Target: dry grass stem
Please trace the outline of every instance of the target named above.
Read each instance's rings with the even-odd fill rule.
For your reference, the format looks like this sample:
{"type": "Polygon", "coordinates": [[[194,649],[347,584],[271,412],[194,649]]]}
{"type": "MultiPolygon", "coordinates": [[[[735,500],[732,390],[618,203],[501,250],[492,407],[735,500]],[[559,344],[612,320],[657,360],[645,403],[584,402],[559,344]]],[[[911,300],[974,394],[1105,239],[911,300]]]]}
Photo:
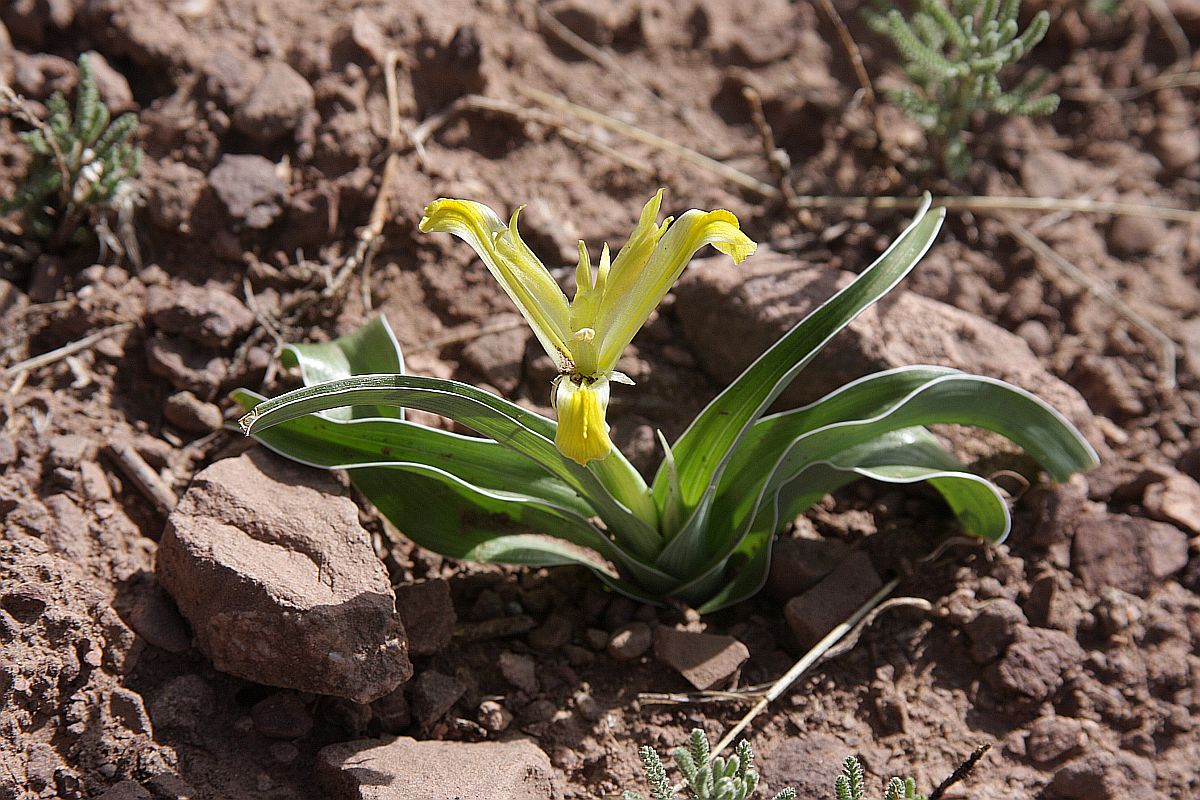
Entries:
{"type": "MultiPolygon", "coordinates": [[[[893,578],[863,604],[847,619],[832,630],[798,660],[788,671],[772,684],[753,707],[723,737],[711,750],[711,756],[717,756],[733,743],[749,725],[770,703],[781,695],[805,673],[830,652],[833,648],[877,607],[881,605],[891,592],[898,586],[900,578],[893,578]]],[[[685,787],[681,784],[674,788],[677,793],[685,787]]]]}
{"type": "Polygon", "coordinates": [[[1166,0],[1145,0],[1147,6],[1169,41],[1176,56],[1176,64],[1190,64],[1192,54],[1187,35],[1167,4],[1166,0]]]}
{"type": "Polygon", "coordinates": [[[13,376],[46,366],[90,348],[102,340],[119,333],[127,331],[134,327],[133,322],[125,322],[108,327],[81,339],[40,355],[26,359],[10,366],[3,371],[6,376],[13,376]]]}
{"type": "Polygon", "coordinates": [[[178,501],[177,495],[161,478],[132,446],[124,442],[118,442],[111,445],[107,451],[120,469],[133,483],[146,498],[165,516],[171,513],[178,501]]]}
{"type": "Polygon", "coordinates": [[[875,95],[870,77],[865,66],[860,50],[839,12],[830,0],[817,0],[817,3],[835,28],[841,44],[850,61],[857,80],[863,93],[863,101],[869,109],[875,107],[875,95]]]}

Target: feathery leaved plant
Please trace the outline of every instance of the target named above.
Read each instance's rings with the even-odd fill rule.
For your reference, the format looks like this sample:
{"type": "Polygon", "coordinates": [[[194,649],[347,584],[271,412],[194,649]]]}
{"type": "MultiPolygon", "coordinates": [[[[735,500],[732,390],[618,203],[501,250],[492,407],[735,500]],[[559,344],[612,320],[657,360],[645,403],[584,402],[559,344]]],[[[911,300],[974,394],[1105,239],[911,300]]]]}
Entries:
{"type": "MultiPolygon", "coordinates": [[[[726,759],[720,756],[711,757],[709,741],[703,730],[697,728],[692,731],[686,747],[679,747],[673,753],[675,764],[683,775],[692,800],[744,800],[752,795],[757,787],[759,778],[757,771],[753,768],[754,754],[748,742],[744,740],[738,744],[733,755],[726,759]]],[[[672,787],[661,759],[653,747],[643,746],[639,751],[647,782],[651,788],[650,800],[675,800],[678,796],[672,787]]],[[[795,789],[786,788],[774,795],[773,800],[796,800],[795,789]]],[[[625,790],[621,800],[648,800],[642,794],[625,790]]]]}
{"type": "MultiPolygon", "coordinates": [[[[865,796],[864,773],[860,763],[855,756],[851,755],[844,760],[842,773],[838,775],[835,781],[835,800],[864,800],[865,796]]],[[[892,777],[885,786],[883,800],[928,800],[927,795],[917,794],[915,781],[911,778],[892,777]]]]}
{"type": "Polygon", "coordinates": [[[333,342],[286,346],[284,365],[298,367],[305,387],[270,400],[245,389],[233,394],[246,412],[242,427],[270,448],[292,459],[317,467],[347,469],[353,484],[403,533],[422,546],[454,559],[534,566],[582,564],[615,589],[647,603],[677,598],[707,614],[755,594],[766,580],[775,533],[830,492],[862,476],[898,485],[926,481],[942,496],[969,533],[995,543],[1007,536],[1010,517],[1004,498],[993,483],[968,471],[925,427],[941,423],[980,426],[1014,439],[1057,481],[1096,464],[1095,452],[1061,415],[1029,393],[997,380],[934,366],[901,367],[860,378],[807,406],[767,416],[766,410],[830,339],[901,280],[931,246],[945,213],[924,203],[911,224],[875,263],[771,346],[711,402],[672,445],[649,483],[609,441],[606,414],[611,384],[629,380],[615,370],[619,356],[693,256],[707,244],[741,261],[755,249],[728,211],[689,211],[659,224],[660,191],[647,205],[629,241],[612,260],[605,246],[596,271],[582,245],[573,302],[520,238],[515,213],[507,225],[483,204],[443,199],[428,206],[421,230],[454,232],[471,244],[517,305],[560,370],[551,390],[557,421],[462,382],[404,374],[403,354],[382,317],[333,342]],[[479,434],[467,437],[405,420],[405,407],[443,415],[479,434]]]}
{"type": "MultiPolygon", "coordinates": [[[[138,125],[137,115],[129,111],[110,122],[110,112],[100,98],[89,58],[85,53],[78,60],[78,80],[74,114],[62,92],[56,92],[47,102],[48,117],[32,130],[21,133],[20,138],[33,154],[23,182],[12,197],[0,203],[0,213],[20,212],[27,233],[49,242],[52,248],[71,242],[79,243],[86,235],[86,229],[80,225],[90,209],[111,203],[140,169],[142,152],[128,141],[138,125]]],[[[20,102],[8,89],[8,103],[20,102]]]]}
{"type": "Polygon", "coordinates": [[[964,134],[976,112],[992,112],[1004,115],[1045,116],[1057,109],[1060,99],[1056,94],[1037,95],[1049,74],[1040,71],[1009,91],[1001,87],[1000,74],[1005,67],[1016,63],[1046,35],[1050,15],[1044,10],[1037,13],[1022,33],[1018,27],[1019,0],[919,0],[918,8],[908,20],[898,9],[867,14],[869,25],[890,38],[904,60],[905,71],[916,89],[905,88],[889,93],[890,99],[915,119],[940,146],[942,164],[951,178],[963,176],[971,160],[964,134]]]}

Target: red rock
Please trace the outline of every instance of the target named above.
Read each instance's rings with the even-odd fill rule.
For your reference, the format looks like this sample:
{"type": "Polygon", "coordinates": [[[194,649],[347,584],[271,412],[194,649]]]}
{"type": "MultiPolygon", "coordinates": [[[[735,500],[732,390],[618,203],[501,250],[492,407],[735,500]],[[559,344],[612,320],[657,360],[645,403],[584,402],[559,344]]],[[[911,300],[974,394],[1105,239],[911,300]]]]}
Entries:
{"type": "Polygon", "coordinates": [[[198,433],[208,433],[218,430],[223,426],[224,420],[221,410],[217,405],[201,400],[186,390],[168,397],[164,404],[163,412],[166,419],[181,430],[198,433]]]}
{"type": "Polygon", "coordinates": [[[976,615],[965,627],[965,631],[971,640],[971,655],[974,662],[982,664],[995,660],[1014,639],[1019,628],[1029,624],[1022,609],[1010,600],[999,598],[986,602],[978,611],[976,615]]]}
{"type": "Polygon", "coordinates": [[[506,322],[513,322],[514,326],[510,329],[481,335],[473,340],[462,349],[462,361],[482,378],[496,387],[502,394],[509,395],[517,389],[522,377],[524,357],[529,336],[529,329],[518,315],[508,314],[495,317],[495,324],[499,326],[506,322]]]}
{"type": "Polygon", "coordinates": [[[151,372],[165,379],[177,388],[191,391],[202,399],[209,400],[213,398],[226,377],[226,361],[183,339],[155,334],[146,341],[147,364],[151,372]]]}
{"type": "Polygon", "coordinates": [[[766,591],[779,602],[784,602],[800,594],[815,584],[846,558],[849,551],[845,543],[835,539],[795,538],[779,538],[773,546],[769,573],[765,587],[766,591]]]}
{"type": "Polygon", "coordinates": [[[152,800],[153,795],[145,788],[133,780],[123,780],[107,789],[103,794],[99,796],[98,800],[152,800]]]}
{"type": "Polygon", "coordinates": [[[328,476],[258,450],[236,458],[219,461],[199,473],[170,517],[158,548],[158,578],[192,626],[198,647],[222,670],[260,683],[347,698],[365,704],[392,691],[411,676],[406,640],[387,572],[375,555],[368,533],[359,524],[357,507],[328,476]]]}
{"type": "Polygon", "coordinates": [[[153,285],[147,293],[147,311],[158,328],[166,333],[177,334],[209,347],[218,347],[231,344],[235,338],[249,330],[255,323],[254,314],[236,297],[213,282],[201,286],[177,282],[169,287],[153,285]]]}
{"type": "Polygon", "coordinates": [[[458,679],[433,670],[426,670],[418,676],[411,687],[412,705],[413,713],[420,724],[427,727],[442,718],[465,693],[466,688],[458,679]]]}
{"type": "Polygon", "coordinates": [[[316,771],[318,779],[332,800],[447,800],[451,798],[501,800],[543,800],[557,796],[551,778],[553,771],[548,757],[531,740],[521,739],[503,742],[468,743],[447,741],[417,741],[405,736],[393,739],[352,741],[329,746],[319,751],[316,771]]]}
{"type": "Polygon", "coordinates": [[[1039,628],[1023,627],[1018,629],[1014,642],[1009,646],[1001,660],[988,671],[987,675],[995,688],[1039,701],[1052,697],[1062,685],[1064,673],[1069,669],[1080,666],[1085,652],[1073,638],[1059,631],[1039,628]]]}
{"type": "Polygon", "coordinates": [[[409,650],[412,655],[431,655],[444,649],[451,641],[457,619],[450,593],[449,584],[440,578],[395,587],[398,610],[409,638],[409,650]]]}
{"type": "Polygon", "coordinates": [[[609,637],[605,645],[605,649],[612,658],[619,661],[626,661],[638,658],[649,650],[654,640],[654,635],[649,625],[640,621],[635,621],[622,626],[609,637]]]}
{"type": "Polygon", "coordinates": [[[498,664],[501,672],[507,681],[513,686],[529,695],[535,695],[538,691],[539,686],[536,673],[536,663],[531,656],[504,651],[499,655],[498,664]]]}
{"type": "Polygon", "coordinates": [[[402,732],[411,725],[412,717],[410,708],[403,686],[372,703],[372,709],[384,733],[395,734],[402,732]]]}
{"type": "Polygon", "coordinates": [[[1080,578],[1087,589],[1095,591],[1102,587],[1110,587],[1143,596],[1160,580],[1173,574],[1186,566],[1188,558],[1188,536],[1173,526],[1162,522],[1094,511],[1076,522],[1071,557],[1071,568],[1080,578]]]}
{"type": "Polygon", "coordinates": [[[269,738],[290,740],[303,738],[313,729],[313,720],[306,705],[298,695],[292,692],[278,692],[260,701],[253,706],[250,713],[256,730],[262,735],[269,738]]]}
{"type": "Polygon", "coordinates": [[[238,131],[260,142],[269,142],[294,130],[305,116],[314,109],[315,97],[312,87],[302,76],[284,62],[276,61],[267,65],[260,80],[254,84],[248,97],[235,111],[232,117],[234,126],[238,131]]]}
{"type": "Polygon", "coordinates": [[[1031,725],[1026,744],[1026,754],[1034,763],[1045,764],[1054,762],[1084,746],[1087,742],[1087,738],[1079,721],[1070,717],[1049,716],[1040,718],[1031,725]]]}
{"type": "Polygon", "coordinates": [[[1156,769],[1151,761],[1128,752],[1113,753],[1100,750],[1094,750],[1062,766],[1055,774],[1049,788],[1060,797],[1070,800],[1112,800],[1132,796],[1131,790],[1141,790],[1137,797],[1160,797],[1152,791],[1156,776],[1156,769]]]}
{"type": "Polygon", "coordinates": [[[1167,238],[1167,228],[1165,222],[1157,218],[1126,215],[1120,215],[1115,218],[1109,231],[1109,244],[1115,255],[1128,257],[1142,255],[1150,253],[1167,238]]]}
{"type": "Polygon", "coordinates": [[[654,651],[656,659],[673,668],[698,689],[702,691],[721,684],[732,676],[749,657],[749,652],[745,645],[730,636],[676,630],[666,626],[659,626],[654,633],[654,651]]]}
{"type": "Polygon", "coordinates": [[[814,587],[789,601],[785,607],[785,617],[798,647],[805,650],[814,645],[831,630],[849,617],[883,585],[866,552],[855,551],[814,587]]]}
{"type": "Polygon", "coordinates": [[[554,613],[549,616],[542,625],[528,634],[527,640],[531,646],[538,650],[549,651],[557,650],[570,642],[573,631],[573,623],[570,617],[560,613],[554,613]]]}
{"type": "Polygon", "coordinates": [[[226,154],[208,175],[209,184],[234,221],[252,229],[266,229],[282,212],[282,202],[288,189],[277,173],[275,164],[260,155],[242,155],[226,154]]]}
{"type": "Polygon", "coordinates": [[[1153,518],[1174,524],[1196,535],[1200,534],[1200,483],[1188,476],[1178,472],[1172,472],[1163,482],[1150,484],[1146,489],[1143,500],[1143,504],[1148,514],[1153,518]]]}

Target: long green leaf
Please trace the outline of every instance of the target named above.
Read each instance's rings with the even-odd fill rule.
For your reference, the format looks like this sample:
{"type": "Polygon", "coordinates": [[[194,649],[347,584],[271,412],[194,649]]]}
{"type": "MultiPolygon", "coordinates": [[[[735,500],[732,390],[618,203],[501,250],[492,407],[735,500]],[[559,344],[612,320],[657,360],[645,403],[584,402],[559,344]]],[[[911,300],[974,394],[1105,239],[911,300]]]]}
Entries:
{"type": "MultiPolygon", "coordinates": [[[[839,454],[833,460],[813,463],[781,485],[772,484],[768,492],[770,500],[760,511],[743,540],[727,560],[721,573],[729,580],[718,592],[705,591],[705,602],[699,607],[702,614],[730,606],[755,594],[766,581],[774,540],[781,523],[802,513],[827,494],[854,480],[864,477],[887,483],[904,484],[925,481],[941,494],[966,530],[990,541],[1001,541],[1009,531],[1010,519],[1006,504],[996,487],[984,478],[955,468],[956,461],[922,427],[889,433],[864,446],[839,454]]],[[[679,592],[688,593],[687,586],[679,592]]]]}
{"type": "Polygon", "coordinates": [[[688,573],[699,575],[698,582],[710,579],[732,554],[740,550],[747,531],[778,488],[791,482],[813,464],[830,460],[842,452],[867,445],[884,435],[907,428],[936,424],[957,424],[978,427],[1004,435],[1027,451],[1056,481],[1066,480],[1072,473],[1094,467],[1098,461],[1094,450],[1071,424],[1054,409],[1027,391],[992,378],[955,373],[928,381],[886,411],[869,418],[835,423],[809,430],[802,410],[773,415],[759,423],[790,443],[770,471],[770,479],[757,493],[729,495],[731,502],[714,509],[726,529],[738,531],[731,537],[727,532],[720,537],[729,549],[709,555],[706,569],[692,568],[688,573]]]}
{"type": "MultiPolygon", "coordinates": [[[[286,366],[299,368],[305,386],[366,374],[402,374],[406,371],[401,348],[386,318],[381,315],[373,318],[363,326],[330,342],[286,345],[282,350],[281,359],[286,366]]],[[[385,406],[356,406],[325,410],[322,415],[332,419],[391,418],[403,418],[403,409],[385,406]]]]}
{"type": "Polygon", "coordinates": [[[707,529],[703,537],[679,535],[668,542],[656,562],[663,570],[682,575],[693,573],[698,563],[711,559],[715,554],[729,551],[741,533],[740,520],[744,520],[749,508],[773,473],[781,455],[797,437],[816,428],[836,423],[873,417],[892,407],[916,389],[935,379],[960,373],[956,370],[933,366],[911,366],[875,373],[851,382],[812,403],[780,415],[757,421],[737,446],[723,475],[706,518],[707,529]]]}
{"type": "Polygon", "coordinates": [[[616,499],[594,473],[561,455],[553,443],[554,422],[489,393],[459,382],[420,376],[386,375],[368,375],[349,378],[298,389],[260,404],[242,420],[247,433],[251,434],[310,413],[348,405],[382,405],[414,408],[445,416],[524,455],[579,492],[594,506],[619,544],[643,559],[649,561],[658,550],[659,534],[616,499]],[[549,437],[531,427],[531,423],[549,433],[549,437]]]}
{"type": "Polygon", "coordinates": [[[485,563],[543,566],[579,564],[590,568],[617,590],[641,599],[645,590],[666,595],[677,582],[625,553],[582,516],[542,500],[514,494],[484,490],[463,481],[452,474],[417,463],[351,470],[355,484],[400,531],[423,547],[446,556],[485,563]]]}
{"type": "MultiPolygon", "coordinates": [[[[358,468],[416,462],[451,473],[467,483],[478,487],[500,491],[516,489],[522,494],[540,498],[569,509],[586,518],[596,515],[596,511],[576,491],[524,456],[489,439],[465,436],[401,420],[382,418],[348,420],[330,419],[322,415],[311,414],[256,432],[255,437],[270,449],[295,461],[323,469],[355,469],[351,477],[362,474],[358,468]]],[[[244,390],[235,390],[230,396],[248,412],[267,399],[263,396],[244,390]]]]}
{"type": "MultiPolygon", "coordinates": [[[[805,318],[763,354],[705,408],[674,445],[681,500],[687,536],[704,536],[706,509],[728,460],[749,428],[829,340],[906,275],[930,247],[943,221],[944,209],[929,210],[928,196],[911,224],[876,262],[863,271],[854,281],[805,318]]],[[[652,488],[661,509],[669,492],[668,479],[660,469],[652,488]]]]}

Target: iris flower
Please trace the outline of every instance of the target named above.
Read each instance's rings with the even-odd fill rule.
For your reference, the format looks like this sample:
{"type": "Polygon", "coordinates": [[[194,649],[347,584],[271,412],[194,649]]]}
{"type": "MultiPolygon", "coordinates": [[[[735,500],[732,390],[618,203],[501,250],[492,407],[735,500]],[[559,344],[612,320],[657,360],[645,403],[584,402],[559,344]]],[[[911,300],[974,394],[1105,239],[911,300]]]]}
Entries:
{"type": "Polygon", "coordinates": [[[489,206],[469,200],[439,199],[428,205],[418,228],[423,232],[450,232],[470,244],[519,309],[560,373],[553,383],[552,400],[559,420],[555,442],[560,452],[580,464],[606,457],[612,449],[606,417],[611,382],[633,383],[615,368],[619,357],[698,250],[709,244],[739,263],[755,251],[758,245],[741,231],[732,212],[689,210],[679,217],[657,222],[663,195],[662,189],[645,204],[637,226],[625,245],[612,260],[605,244],[595,270],[584,242],[580,241],[574,300],[569,301],[550,272],[522,240],[517,229],[520,207],[513,213],[507,225],[489,206]]]}

